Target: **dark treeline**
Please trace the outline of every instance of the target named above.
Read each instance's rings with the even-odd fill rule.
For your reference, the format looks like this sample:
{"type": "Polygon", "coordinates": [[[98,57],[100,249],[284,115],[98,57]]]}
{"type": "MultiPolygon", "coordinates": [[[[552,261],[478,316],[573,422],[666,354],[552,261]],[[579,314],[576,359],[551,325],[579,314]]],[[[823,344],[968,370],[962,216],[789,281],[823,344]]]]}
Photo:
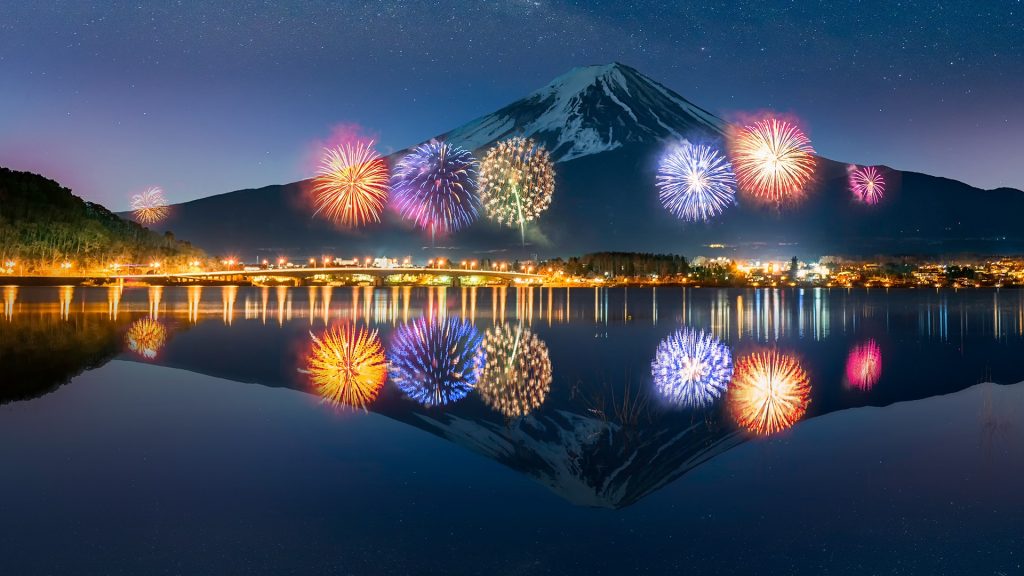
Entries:
{"type": "Polygon", "coordinates": [[[203,257],[202,252],[186,242],[177,241],[171,233],[157,234],[134,222],[123,220],[99,204],[84,201],[54,181],[35,174],[0,168],[0,262],[15,261],[20,265],[15,272],[27,274],[45,272],[65,261],[74,262],[76,269],[104,268],[111,263],[141,264],[156,260],[172,264],[203,257]]]}
{"type": "Polygon", "coordinates": [[[544,266],[563,271],[567,274],[580,276],[609,274],[615,276],[643,276],[655,274],[662,276],[685,274],[690,268],[686,258],[681,255],[620,252],[598,252],[564,260],[560,258],[546,262],[544,266]]]}

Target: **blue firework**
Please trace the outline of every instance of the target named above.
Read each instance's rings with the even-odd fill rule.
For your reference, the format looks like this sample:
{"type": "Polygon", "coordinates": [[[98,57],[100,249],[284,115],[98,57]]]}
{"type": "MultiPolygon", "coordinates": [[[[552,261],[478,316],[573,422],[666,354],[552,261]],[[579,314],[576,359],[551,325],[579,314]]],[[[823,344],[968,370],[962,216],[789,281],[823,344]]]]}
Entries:
{"type": "Polygon", "coordinates": [[[389,371],[392,381],[409,397],[426,406],[447,405],[461,400],[475,387],[484,365],[485,354],[481,345],[482,337],[470,322],[453,317],[446,319],[429,319],[421,318],[398,328],[392,338],[389,371]]]}
{"type": "Polygon", "coordinates": [[[713,147],[683,142],[670,150],[661,160],[657,174],[657,185],[659,189],[659,197],[664,207],[678,218],[689,221],[706,221],[720,214],[728,207],[736,202],[736,179],[731,165],[723,154],[713,147]]]}
{"type": "Polygon", "coordinates": [[[717,338],[708,333],[690,328],[683,328],[670,335],[659,344],[652,366],[652,374],[656,389],[666,400],[675,405],[687,408],[701,408],[709,406],[725,392],[733,375],[733,361],[730,349],[717,338]]]}
{"type": "Polygon", "coordinates": [[[473,223],[478,216],[480,203],[477,193],[477,182],[478,162],[468,150],[433,140],[419,146],[399,161],[392,176],[392,190],[395,206],[402,217],[413,222],[418,227],[434,234],[445,234],[463,229],[473,223]]]}

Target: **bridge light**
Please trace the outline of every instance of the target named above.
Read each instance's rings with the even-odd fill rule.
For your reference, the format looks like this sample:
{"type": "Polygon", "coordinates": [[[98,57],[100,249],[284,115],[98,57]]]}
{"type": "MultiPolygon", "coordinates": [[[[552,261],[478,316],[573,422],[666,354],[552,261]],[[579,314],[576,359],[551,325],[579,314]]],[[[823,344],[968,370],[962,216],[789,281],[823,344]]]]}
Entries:
{"type": "Polygon", "coordinates": [[[310,257],[309,262],[311,265],[315,265],[316,261],[315,258],[311,258],[310,257]]]}

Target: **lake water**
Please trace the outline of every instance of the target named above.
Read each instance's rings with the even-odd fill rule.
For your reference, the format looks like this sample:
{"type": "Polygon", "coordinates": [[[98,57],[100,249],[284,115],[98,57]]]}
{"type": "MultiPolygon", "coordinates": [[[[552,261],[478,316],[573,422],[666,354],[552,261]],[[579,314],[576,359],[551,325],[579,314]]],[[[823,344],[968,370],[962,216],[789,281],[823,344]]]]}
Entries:
{"type": "Polygon", "coordinates": [[[1024,291],[775,289],[257,288],[0,288],[4,311],[0,321],[0,574],[1019,574],[1024,572],[1024,313],[1024,291]]]}

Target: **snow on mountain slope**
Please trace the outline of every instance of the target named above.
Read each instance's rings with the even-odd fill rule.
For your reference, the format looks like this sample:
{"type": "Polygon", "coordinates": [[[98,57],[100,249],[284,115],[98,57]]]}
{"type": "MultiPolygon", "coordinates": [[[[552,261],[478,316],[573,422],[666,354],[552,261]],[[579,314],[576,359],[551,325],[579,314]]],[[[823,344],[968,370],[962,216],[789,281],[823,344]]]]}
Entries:
{"type": "Polygon", "coordinates": [[[700,136],[711,137],[723,135],[725,122],[628,66],[613,63],[605,65],[575,68],[554,80],[548,85],[492,114],[477,119],[442,136],[442,138],[472,150],[477,150],[502,139],[514,136],[530,136],[548,147],[554,160],[560,162],[619,148],[629,143],[649,143],[671,138],[700,136]]]}

